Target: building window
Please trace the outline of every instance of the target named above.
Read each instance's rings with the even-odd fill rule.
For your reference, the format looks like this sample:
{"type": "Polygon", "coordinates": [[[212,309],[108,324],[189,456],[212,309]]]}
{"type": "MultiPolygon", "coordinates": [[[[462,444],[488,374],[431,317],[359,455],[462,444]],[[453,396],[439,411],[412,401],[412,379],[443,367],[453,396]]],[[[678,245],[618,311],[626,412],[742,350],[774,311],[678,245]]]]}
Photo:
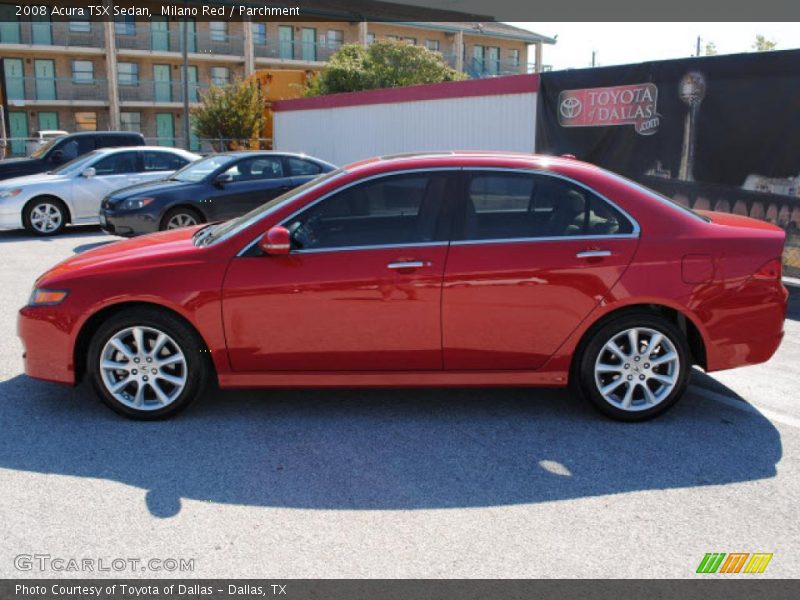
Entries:
{"type": "Polygon", "coordinates": [[[510,61],[512,65],[512,66],[517,67],[520,65],[520,50],[516,49],[512,49],[511,51],[510,49],[510,61]]]}
{"type": "Polygon", "coordinates": [[[425,45],[427,49],[431,51],[438,52],[440,49],[440,44],[439,40],[426,40],[425,45]]]}
{"type": "Polygon", "coordinates": [[[388,41],[395,42],[399,41],[399,37],[396,35],[387,35],[386,38],[388,41]]]}
{"type": "Polygon", "coordinates": [[[279,58],[284,59],[294,59],[294,28],[291,26],[280,25],[278,29],[279,37],[279,58]]]}
{"type": "Polygon", "coordinates": [[[76,131],[97,131],[97,112],[76,112],[75,117],[76,131]]]}
{"type": "Polygon", "coordinates": [[[209,23],[210,37],[211,41],[220,42],[226,42],[228,38],[228,26],[227,22],[221,21],[211,21],[209,23]]]}
{"type": "Polygon", "coordinates": [[[403,36],[402,41],[410,45],[416,45],[417,41],[417,39],[413,37],[404,37],[403,36]]]}
{"type": "Polygon", "coordinates": [[[339,49],[343,45],[344,41],[344,32],[341,30],[327,30],[327,40],[328,48],[335,51],[339,49]]]}
{"type": "Polygon", "coordinates": [[[229,69],[226,67],[212,67],[210,70],[211,80],[214,85],[221,86],[227,85],[229,82],[229,69]]]}
{"type": "Polygon", "coordinates": [[[114,23],[115,29],[115,33],[118,35],[135,35],[136,31],[135,18],[132,16],[117,16],[114,23]]]}
{"type": "Polygon", "coordinates": [[[267,41],[267,31],[265,23],[253,23],[252,25],[253,43],[259,45],[266,45],[267,41]]]}
{"type": "Polygon", "coordinates": [[[368,33],[367,36],[367,41],[368,45],[374,43],[375,39],[375,34],[373,33],[368,33]]]}
{"type": "Polygon", "coordinates": [[[141,112],[120,112],[120,118],[121,130],[126,131],[141,132],[141,112]]]}
{"type": "Polygon", "coordinates": [[[85,84],[94,83],[93,62],[88,60],[72,60],[72,79],[74,83],[85,84]]]}
{"type": "Polygon", "coordinates": [[[88,16],[86,17],[79,17],[74,20],[70,20],[68,28],[70,32],[81,33],[87,33],[91,32],[91,23],[88,16]]]}
{"type": "Polygon", "coordinates": [[[117,65],[118,81],[118,85],[138,85],[138,63],[119,62],[117,65]]]}

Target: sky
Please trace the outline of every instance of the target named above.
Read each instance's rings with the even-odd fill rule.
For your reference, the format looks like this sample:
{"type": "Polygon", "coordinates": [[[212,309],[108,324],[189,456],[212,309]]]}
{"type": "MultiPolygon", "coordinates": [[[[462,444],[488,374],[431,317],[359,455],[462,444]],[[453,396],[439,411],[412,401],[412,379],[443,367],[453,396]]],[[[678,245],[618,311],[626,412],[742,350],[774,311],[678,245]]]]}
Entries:
{"type": "Polygon", "coordinates": [[[695,54],[698,34],[701,38],[701,53],[707,41],[715,42],[718,54],[726,54],[750,51],[757,34],[761,34],[777,43],[776,49],[789,49],[800,48],[800,24],[796,23],[631,23],[530,22],[510,24],[551,37],[559,36],[556,45],[544,45],[543,64],[552,65],[554,70],[570,68],[583,68],[591,66],[592,50],[596,51],[596,66],[607,66],[652,60],[690,57],[695,54]]]}

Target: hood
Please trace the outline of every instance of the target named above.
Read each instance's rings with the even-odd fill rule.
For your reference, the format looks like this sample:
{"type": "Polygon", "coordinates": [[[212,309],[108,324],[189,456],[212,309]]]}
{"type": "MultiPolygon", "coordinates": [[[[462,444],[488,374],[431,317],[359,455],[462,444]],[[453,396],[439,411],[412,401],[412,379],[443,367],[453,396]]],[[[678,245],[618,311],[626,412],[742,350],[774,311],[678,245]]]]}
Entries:
{"type": "Polygon", "coordinates": [[[114,192],[108,196],[108,202],[112,205],[133,197],[139,197],[145,195],[153,195],[178,190],[196,185],[196,183],[163,179],[129,186],[114,192]]]}
{"type": "Polygon", "coordinates": [[[45,164],[40,159],[22,158],[8,158],[0,161],[0,178],[13,177],[15,173],[23,173],[40,172],[46,169],[45,164]]]}
{"type": "Polygon", "coordinates": [[[98,271],[107,272],[111,269],[119,272],[145,269],[151,266],[186,262],[194,259],[201,249],[193,244],[192,235],[204,225],[160,232],[106,244],[73,256],[56,265],[39,278],[36,285],[53,285],[62,280],[78,276],[90,275],[98,271]]]}
{"type": "Polygon", "coordinates": [[[68,180],[71,177],[56,174],[40,173],[39,174],[27,175],[5,179],[0,182],[0,187],[6,188],[11,187],[28,186],[36,184],[50,184],[68,180]]]}

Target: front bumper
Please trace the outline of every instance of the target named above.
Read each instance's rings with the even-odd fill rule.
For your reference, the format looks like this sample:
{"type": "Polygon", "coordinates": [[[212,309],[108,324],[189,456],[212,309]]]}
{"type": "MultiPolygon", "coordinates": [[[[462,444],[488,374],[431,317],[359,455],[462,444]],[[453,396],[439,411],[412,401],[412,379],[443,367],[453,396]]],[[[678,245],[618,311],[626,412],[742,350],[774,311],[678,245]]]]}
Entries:
{"type": "Polygon", "coordinates": [[[109,208],[102,208],[99,215],[100,226],[105,232],[115,235],[126,237],[131,237],[155,232],[159,230],[159,222],[157,216],[145,212],[123,211],[116,210],[109,208]]]}
{"type": "Polygon", "coordinates": [[[22,341],[24,350],[23,356],[25,374],[38,379],[72,385],[76,383],[73,347],[72,339],[68,332],[71,328],[69,323],[64,322],[64,314],[55,307],[42,306],[38,307],[25,306],[18,312],[17,332],[22,341]]]}
{"type": "Polygon", "coordinates": [[[2,207],[0,211],[0,229],[19,229],[23,227],[21,212],[21,208],[10,209],[6,207],[2,207]]]}

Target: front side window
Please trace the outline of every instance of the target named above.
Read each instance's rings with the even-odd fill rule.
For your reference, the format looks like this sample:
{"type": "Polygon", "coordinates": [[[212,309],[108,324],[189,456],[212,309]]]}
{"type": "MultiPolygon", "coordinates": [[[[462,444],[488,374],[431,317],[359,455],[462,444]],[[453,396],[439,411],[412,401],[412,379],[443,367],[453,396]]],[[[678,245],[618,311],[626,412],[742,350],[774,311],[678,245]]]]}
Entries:
{"type": "Polygon", "coordinates": [[[633,225],[622,213],[608,203],[584,188],[560,178],[540,174],[487,172],[469,174],[461,237],[465,240],[481,240],[547,238],[629,234],[633,232],[633,225]]]}
{"type": "Polygon", "coordinates": [[[85,84],[93,83],[94,81],[93,62],[86,60],[72,60],[72,78],[74,83],[85,84]]]}
{"type": "Polygon", "coordinates": [[[139,72],[137,63],[123,62],[117,62],[118,82],[119,85],[137,85],[139,72]]]}
{"type": "Polygon", "coordinates": [[[231,175],[234,182],[267,179],[272,179],[284,177],[282,164],[281,160],[277,158],[261,157],[254,157],[241,160],[230,168],[225,171],[225,174],[231,175]]]}
{"type": "Polygon", "coordinates": [[[138,171],[137,152],[132,151],[128,152],[120,152],[101,159],[92,165],[97,176],[101,176],[116,175],[134,173],[138,171]]]}
{"type": "Polygon", "coordinates": [[[295,248],[301,250],[328,249],[382,245],[399,245],[432,242],[441,236],[439,219],[450,177],[446,172],[426,174],[413,174],[388,176],[358,184],[334,194],[309,208],[284,223],[291,233],[295,248]]]}

